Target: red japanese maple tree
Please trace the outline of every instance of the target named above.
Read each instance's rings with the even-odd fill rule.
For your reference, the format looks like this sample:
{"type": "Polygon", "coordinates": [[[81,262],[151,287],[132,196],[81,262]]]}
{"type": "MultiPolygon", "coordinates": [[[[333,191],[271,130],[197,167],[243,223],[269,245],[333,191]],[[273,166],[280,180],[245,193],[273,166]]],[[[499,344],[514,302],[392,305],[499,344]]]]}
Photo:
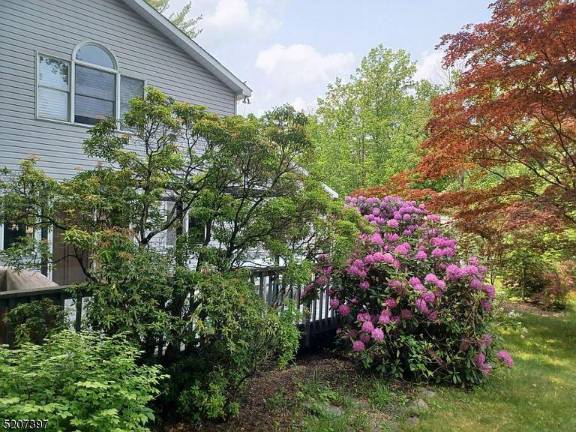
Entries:
{"type": "MultiPolygon", "coordinates": [[[[433,104],[434,117],[429,124],[429,137],[423,144],[424,155],[415,172],[420,181],[449,177],[463,179],[458,191],[440,193],[434,197],[435,207],[454,208],[456,219],[512,229],[529,224],[547,224],[553,227],[576,226],[576,2],[565,0],[499,0],[491,5],[492,17],[488,23],[465,26],[461,32],[443,37],[440,46],[446,49],[444,64],[448,68],[460,63],[465,65],[453,90],[436,98],[433,104]]],[[[405,195],[422,197],[428,191],[405,188],[415,177],[404,174],[396,178],[395,188],[387,188],[386,193],[400,190],[405,195]]]]}

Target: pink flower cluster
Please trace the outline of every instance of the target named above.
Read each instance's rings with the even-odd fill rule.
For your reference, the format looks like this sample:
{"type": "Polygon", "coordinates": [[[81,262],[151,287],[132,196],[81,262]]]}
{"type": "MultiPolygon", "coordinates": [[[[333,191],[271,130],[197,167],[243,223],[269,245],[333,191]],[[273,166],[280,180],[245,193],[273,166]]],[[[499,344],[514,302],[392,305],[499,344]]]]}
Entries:
{"type": "MultiPolygon", "coordinates": [[[[330,288],[330,307],[348,320],[348,324],[340,333],[349,339],[354,352],[361,352],[386,341],[386,337],[393,337],[402,328],[431,325],[442,319],[445,313],[450,313],[450,296],[456,293],[466,293],[470,307],[479,307],[477,314],[489,313],[495,294],[494,286],[483,282],[487,271],[475,256],[464,262],[457,260],[457,242],[444,234],[439,216],[429,213],[424,205],[392,196],[382,198],[349,197],[345,200],[348,206],[356,208],[374,228],[374,232],[359,235],[355,256],[349,259],[345,268],[334,268],[325,260],[321,261],[315,281],[311,285],[309,292],[326,285],[331,278],[337,278],[339,283],[330,288]]],[[[484,374],[488,374],[492,367],[487,361],[483,351],[491,342],[488,335],[481,345],[475,345],[478,350],[472,362],[484,374]]],[[[512,360],[506,352],[502,351],[497,356],[504,364],[512,366],[512,360]]]]}

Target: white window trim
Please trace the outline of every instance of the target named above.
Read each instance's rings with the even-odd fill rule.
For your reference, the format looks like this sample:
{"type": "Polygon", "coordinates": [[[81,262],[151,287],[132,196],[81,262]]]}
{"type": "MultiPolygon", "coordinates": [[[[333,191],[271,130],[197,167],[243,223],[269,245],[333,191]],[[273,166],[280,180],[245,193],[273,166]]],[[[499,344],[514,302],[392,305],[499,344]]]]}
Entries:
{"type": "Polygon", "coordinates": [[[4,250],[4,224],[2,223],[0,223],[0,250],[4,250]]]}
{"type": "Polygon", "coordinates": [[[115,76],[115,120],[119,124],[121,117],[120,111],[121,107],[121,77],[142,81],[144,86],[144,93],[148,85],[147,80],[141,77],[123,73],[113,52],[101,44],[93,41],[84,41],[75,47],[70,58],[66,58],[49,52],[40,51],[36,51],[35,113],[35,119],[38,120],[87,128],[91,128],[95,125],[75,122],[75,64],[114,74],[115,76]],[[68,116],[68,121],[47,118],[39,115],[40,61],[41,56],[56,59],[67,63],[69,67],[68,116]],[[99,47],[106,51],[112,58],[117,68],[113,69],[96,65],[76,59],[77,52],[85,45],[94,45],[99,47]]]}

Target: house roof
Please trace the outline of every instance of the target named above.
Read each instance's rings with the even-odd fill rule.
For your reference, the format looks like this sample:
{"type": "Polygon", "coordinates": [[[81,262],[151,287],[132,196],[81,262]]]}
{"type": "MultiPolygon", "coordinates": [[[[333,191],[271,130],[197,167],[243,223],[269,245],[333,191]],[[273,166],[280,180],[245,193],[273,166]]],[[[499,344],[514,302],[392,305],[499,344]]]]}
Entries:
{"type": "Polygon", "coordinates": [[[248,86],[199,45],[182,32],[160,13],[153,8],[144,0],[122,0],[132,9],[150,24],[164,35],[220,80],[236,94],[239,98],[251,96],[252,91],[248,86]]]}

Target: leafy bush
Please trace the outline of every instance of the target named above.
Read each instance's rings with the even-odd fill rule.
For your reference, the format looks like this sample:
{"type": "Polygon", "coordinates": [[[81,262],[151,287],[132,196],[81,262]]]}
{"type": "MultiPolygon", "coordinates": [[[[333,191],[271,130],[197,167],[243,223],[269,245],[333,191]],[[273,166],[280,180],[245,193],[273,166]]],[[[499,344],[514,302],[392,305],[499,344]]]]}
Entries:
{"type": "Polygon", "coordinates": [[[148,431],[146,424],[154,419],[153,411],[146,405],[158,394],[157,386],[161,377],[157,366],[137,366],[138,350],[120,337],[110,338],[91,333],[76,333],[69,331],[62,331],[47,338],[43,345],[24,344],[19,350],[10,350],[0,345],[0,417],[18,419],[47,419],[47,431],[74,430],[84,432],[119,431],[148,431]]]}
{"type": "Polygon", "coordinates": [[[63,329],[65,324],[64,309],[49,299],[42,299],[19,305],[9,311],[5,318],[5,322],[10,330],[14,331],[15,339],[17,345],[28,342],[39,344],[48,336],[53,333],[63,329]]]}
{"type": "Polygon", "coordinates": [[[565,307],[568,294],[574,287],[575,266],[573,260],[565,260],[553,253],[544,253],[524,247],[517,247],[506,254],[503,265],[504,282],[510,294],[536,303],[547,309],[560,309],[565,307]]]}
{"type": "Polygon", "coordinates": [[[510,294],[525,300],[531,298],[535,295],[543,292],[546,286],[546,281],[545,274],[548,267],[541,253],[524,247],[519,247],[511,250],[504,258],[503,269],[504,282],[510,294]]]}
{"type": "Polygon", "coordinates": [[[239,392],[245,380],[259,371],[275,366],[283,367],[293,358],[299,345],[298,312],[293,304],[281,311],[271,308],[259,298],[243,272],[225,274],[207,273],[198,284],[193,303],[197,305],[191,319],[194,324],[195,344],[190,344],[180,359],[169,370],[171,380],[161,401],[165,411],[176,410],[179,415],[193,421],[198,421],[204,418],[213,419],[225,417],[237,413],[239,392]]]}
{"type": "MultiPolygon", "coordinates": [[[[392,376],[459,384],[478,383],[491,372],[493,356],[492,337],[489,333],[489,319],[495,292],[494,287],[483,282],[486,270],[474,256],[465,262],[457,259],[457,243],[443,232],[439,217],[428,212],[424,206],[395,197],[381,198],[347,198],[348,205],[355,206],[374,228],[374,232],[361,234],[358,239],[356,251],[345,265],[336,265],[326,256],[321,262],[315,282],[308,287],[307,296],[312,298],[319,288],[325,287],[331,277],[330,304],[344,318],[340,334],[365,367],[373,368],[392,376]]],[[[497,356],[510,366],[511,360],[505,351],[497,356]]]]}
{"type": "Polygon", "coordinates": [[[568,295],[574,288],[575,265],[573,261],[564,261],[555,265],[552,269],[544,273],[545,286],[542,292],[534,295],[534,299],[548,309],[563,309],[566,307],[568,295]]]}

